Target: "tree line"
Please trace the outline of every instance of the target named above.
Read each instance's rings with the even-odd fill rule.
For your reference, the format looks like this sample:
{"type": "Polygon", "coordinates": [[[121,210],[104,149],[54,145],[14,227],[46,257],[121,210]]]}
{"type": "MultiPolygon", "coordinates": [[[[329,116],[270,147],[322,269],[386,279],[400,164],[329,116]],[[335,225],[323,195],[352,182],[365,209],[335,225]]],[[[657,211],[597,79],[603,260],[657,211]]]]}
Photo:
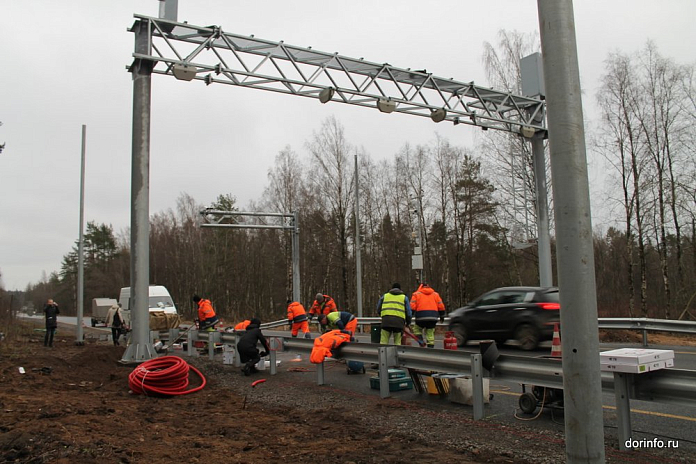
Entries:
{"type": "MultiPolygon", "coordinates": [[[[300,232],[301,303],[309,305],[317,291],[333,296],[341,310],[356,312],[356,174],[359,187],[359,225],[364,315],[376,315],[376,300],[396,281],[408,292],[415,290],[421,278],[439,291],[449,309],[459,307],[485,291],[505,285],[538,285],[534,180],[530,147],[520,136],[506,133],[489,134],[473,149],[456,146],[436,134],[431,142],[421,145],[403,144],[390,159],[377,160],[350,142],[343,125],[331,116],[312,134],[302,156],[288,145],[277,154],[262,197],[244,207],[245,211],[298,213],[300,232]],[[424,267],[422,274],[411,268],[415,244],[421,244],[424,267]]],[[[589,149],[604,156],[617,180],[605,195],[623,212],[613,227],[594,236],[598,305],[600,316],[690,317],[689,305],[696,290],[696,165],[694,152],[696,108],[692,67],[679,65],[661,56],[650,43],[636,55],[611,54],[607,59],[602,85],[596,94],[603,116],[590,133],[589,149]]],[[[167,286],[185,317],[195,316],[191,297],[195,292],[211,300],[222,318],[231,323],[256,314],[266,320],[285,318],[286,300],[292,296],[291,232],[266,229],[216,229],[200,227],[204,207],[228,211],[241,210],[233,194],[224,193],[211,205],[200,205],[189,194],[181,194],[174,208],[153,214],[150,220],[150,283],[167,286]]],[[[110,225],[88,223],[85,239],[85,305],[95,297],[117,297],[119,288],[129,285],[129,240],[126,234],[116,237],[110,225]]],[[[493,85],[519,92],[519,58],[538,49],[538,38],[501,31],[499,47],[487,46],[486,65],[493,85]]],[[[69,311],[75,306],[77,247],[64,257],[61,270],[28,287],[25,297],[38,305],[53,296],[69,311]]],[[[239,224],[258,224],[271,219],[239,218],[239,224]]]]}

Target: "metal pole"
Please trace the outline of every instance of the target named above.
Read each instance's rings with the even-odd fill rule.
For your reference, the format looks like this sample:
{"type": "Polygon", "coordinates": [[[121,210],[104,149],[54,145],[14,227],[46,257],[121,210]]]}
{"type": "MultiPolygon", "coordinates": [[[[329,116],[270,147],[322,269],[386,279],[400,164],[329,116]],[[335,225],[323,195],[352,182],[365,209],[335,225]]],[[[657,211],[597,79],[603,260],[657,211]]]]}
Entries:
{"type": "Polygon", "coordinates": [[[358,317],[363,317],[362,285],[361,247],[360,234],[359,207],[359,181],[358,160],[357,153],[355,156],[355,220],[356,234],[355,243],[356,251],[355,249],[356,257],[356,275],[357,309],[358,317]]]}
{"type": "MultiPolygon", "coordinates": [[[[132,148],[131,207],[131,306],[133,343],[128,346],[122,358],[124,362],[142,362],[157,356],[149,340],[149,312],[148,308],[149,290],[149,169],[150,145],[151,87],[152,62],[144,60],[135,60],[131,69],[133,80],[133,115],[132,148]]],[[[146,55],[150,53],[150,21],[140,19],[135,25],[135,51],[146,55]]]]}
{"type": "Polygon", "coordinates": [[[481,420],[484,416],[484,402],[485,400],[483,394],[483,379],[482,354],[471,354],[471,376],[472,386],[473,408],[473,416],[474,420],[481,420]]]}
{"type": "Polygon", "coordinates": [[[389,379],[389,374],[388,372],[390,364],[389,363],[389,359],[388,348],[385,346],[381,346],[378,349],[378,370],[380,390],[380,398],[386,398],[390,396],[389,379]]]}
{"type": "Polygon", "coordinates": [[[160,0],[159,13],[159,17],[165,19],[173,21],[177,21],[178,5],[178,0],[160,0]]]}
{"type": "Polygon", "coordinates": [[[562,327],[573,328],[565,332],[562,341],[566,447],[566,460],[570,463],[603,463],[605,459],[601,380],[596,299],[596,289],[585,140],[573,7],[572,0],[537,0],[546,88],[551,167],[552,171],[556,223],[558,279],[562,310],[560,315],[562,327]]]}
{"type": "Polygon", "coordinates": [[[614,384],[617,421],[617,427],[619,442],[619,450],[626,451],[632,448],[630,441],[632,437],[630,410],[630,381],[633,374],[614,372],[614,384]],[[625,446],[628,441],[629,446],[625,446]]]}
{"type": "Polygon", "coordinates": [[[296,210],[293,214],[293,225],[294,227],[292,233],[292,265],[293,283],[292,281],[293,289],[293,301],[299,302],[301,297],[300,276],[299,240],[299,214],[296,210]]]}
{"type": "Polygon", "coordinates": [[[317,364],[316,368],[317,372],[317,385],[321,386],[325,384],[324,362],[322,361],[321,363],[317,364]]]}
{"type": "Polygon", "coordinates": [[[553,285],[552,263],[549,224],[549,215],[546,182],[545,157],[543,139],[543,133],[537,133],[531,140],[535,181],[537,217],[538,258],[540,286],[545,287],[549,287],[553,285]]]}
{"type": "Polygon", "coordinates": [[[78,260],[77,287],[77,312],[76,345],[84,345],[83,317],[84,305],[84,194],[85,172],[86,136],[86,125],[82,125],[81,163],[80,186],[80,202],[79,225],[78,260]]]}

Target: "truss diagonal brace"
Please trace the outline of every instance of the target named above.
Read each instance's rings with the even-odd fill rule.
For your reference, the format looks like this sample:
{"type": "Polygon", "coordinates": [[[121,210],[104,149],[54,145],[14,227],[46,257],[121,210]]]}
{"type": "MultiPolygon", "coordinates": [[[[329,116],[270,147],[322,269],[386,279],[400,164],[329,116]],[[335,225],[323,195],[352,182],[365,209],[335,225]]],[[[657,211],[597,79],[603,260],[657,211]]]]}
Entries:
{"type": "Polygon", "coordinates": [[[292,45],[224,32],[220,26],[199,26],[136,14],[136,22],[150,22],[150,52],[141,50],[133,54],[135,61],[152,63],[153,73],[174,76],[177,67],[186,67],[188,80],[253,88],[318,99],[323,90],[332,89],[330,100],[322,97],[322,102],[341,103],[376,108],[379,102],[389,101],[395,112],[427,117],[437,122],[443,121],[517,133],[532,130],[545,133],[545,103],[541,99],[517,95],[452,79],[438,77],[423,70],[414,70],[395,67],[385,63],[380,64],[292,45]]]}

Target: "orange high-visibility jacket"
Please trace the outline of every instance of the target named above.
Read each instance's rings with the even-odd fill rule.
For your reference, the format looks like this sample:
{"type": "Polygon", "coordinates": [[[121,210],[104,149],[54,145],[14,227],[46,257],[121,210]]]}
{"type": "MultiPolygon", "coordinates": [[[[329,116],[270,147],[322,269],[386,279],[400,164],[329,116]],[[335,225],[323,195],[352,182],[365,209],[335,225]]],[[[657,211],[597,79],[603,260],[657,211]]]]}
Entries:
{"type": "Polygon", "coordinates": [[[291,324],[295,323],[299,323],[307,320],[307,316],[306,311],[302,304],[298,302],[293,302],[288,305],[287,312],[288,322],[291,324]]]}
{"type": "Polygon", "coordinates": [[[421,285],[417,291],[413,293],[410,303],[417,324],[420,322],[436,322],[440,317],[444,317],[445,313],[445,307],[439,294],[430,287],[429,286],[421,285]]]}
{"type": "Polygon", "coordinates": [[[332,350],[344,343],[350,341],[351,336],[339,330],[333,330],[315,339],[314,346],[310,355],[310,363],[321,364],[326,357],[333,357],[332,350]]]}
{"type": "Polygon", "coordinates": [[[198,318],[201,322],[207,319],[215,317],[215,312],[210,301],[206,299],[201,299],[198,303],[198,318]]]}
{"type": "Polygon", "coordinates": [[[315,300],[310,310],[311,315],[327,314],[337,311],[337,307],[335,301],[331,297],[327,295],[323,295],[324,297],[324,302],[320,304],[315,300]]]}
{"type": "Polygon", "coordinates": [[[250,320],[245,320],[235,325],[234,329],[235,331],[239,331],[246,330],[246,329],[250,323],[250,320]]]}

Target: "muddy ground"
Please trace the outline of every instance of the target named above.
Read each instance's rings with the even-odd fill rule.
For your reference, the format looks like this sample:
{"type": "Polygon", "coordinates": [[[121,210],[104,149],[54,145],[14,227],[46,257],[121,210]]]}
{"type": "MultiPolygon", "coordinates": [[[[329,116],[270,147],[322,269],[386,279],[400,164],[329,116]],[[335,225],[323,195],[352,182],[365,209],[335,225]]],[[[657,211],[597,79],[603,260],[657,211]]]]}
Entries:
{"type": "MultiPolygon", "coordinates": [[[[276,376],[258,374],[254,377],[244,377],[237,369],[201,358],[185,358],[201,370],[209,383],[199,392],[183,396],[157,397],[130,394],[128,377],[135,367],[119,364],[124,348],[88,338],[85,346],[75,346],[75,336],[62,326],[54,348],[43,347],[43,335],[34,324],[15,339],[0,342],[0,463],[194,463],[198,462],[263,463],[420,463],[556,463],[565,461],[563,434],[499,423],[492,419],[473,422],[470,408],[456,414],[440,411],[437,407],[366,395],[332,386],[316,386],[316,376],[306,368],[281,368],[276,376]],[[250,383],[263,377],[267,381],[252,388],[250,383]]],[[[616,443],[607,443],[607,462],[694,462],[694,457],[671,453],[618,453],[616,443]]],[[[191,373],[191,387],[201,384],[197,376],[191,373]]]]}

